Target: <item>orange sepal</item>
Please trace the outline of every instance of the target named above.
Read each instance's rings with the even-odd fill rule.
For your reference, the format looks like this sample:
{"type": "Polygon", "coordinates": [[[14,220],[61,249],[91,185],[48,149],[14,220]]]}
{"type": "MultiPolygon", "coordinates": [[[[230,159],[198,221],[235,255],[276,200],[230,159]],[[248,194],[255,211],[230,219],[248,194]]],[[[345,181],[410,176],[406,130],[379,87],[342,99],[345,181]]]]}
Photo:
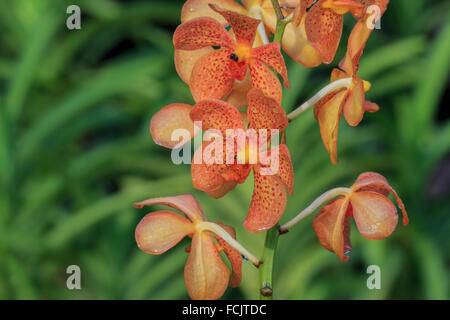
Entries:
{"type": "Polygon", "coordinates": [[[322,246],[326,249],[334,253],[344,262],[348,261],[349,257],[347,254],[352,250],[350,242],[350,224],[349,217],[346,218],[349,201],[347,197],[340,197],[331,201],[320,210],[313,221],[313,228],[322,246]]]}
{"type": "Polygon", "coordinates": [[[233,157],[235,153],[231,154],[231,159],[228,159],[226,148],[226,142],[223,142],[222,156],[223,158],[222,164],[216,162],[216,154],[214,149],[208,149],[209,147],[213,147],[213,142],[209,142],[205,141],[202,146],[195,152],[191,166],[191,175],[194,188],[204,191],[214,198],[220,198],[235,187],[236,183],[241,183],[245,181],[250,171],[251,167],[247,165],[231,164],[227,164],[227,160],[229,160],[229,163],[234,163],[233,157]],[[201,162],[195,159],[200,159],[200,154],[203,156],[201,162]]]}
{"type": "Polygon", "coordinates": [[[356,126],[362,121],[364,113],[364,103],[365,97],[363,81],[360,77],[354,76],[353,79],[352,84],[348,91],[347,97],[344,103],[344,107],[343,107],[345,119],[349,124],[351,126],[356,126]]]}
{"type": "Polygon", "coordinates": [[[348,40],[347,51],[345,56],[343,60],[339,63],[339,67],[346,72],[351,76],[355,75],[359,68],[359,61],[362,54],[367,41],[372,31],[372,30],[368,28],[366,22],[360,19],[356,24],[352,30],[348,40]]]}
{"type": "Polygon", "coordinates": [[[241,115],[238,109],[225,101],[213,99],[209,99],[207,100],[203,100],[197,103],[192,109],[190,113],[190,116],[193,121],[202,121],[202,130],[216,129],[222,132],[225,137],[226,129],[243,129],[243,124],[241,115]]]}
{"type": "Polygon", "coordinates": [[[228,268],[223,262],[218,252],[215,244],[211,237],[205,233],[195,233],[192,240],[191,252],[184,270],[184,277],[187,290],[190,297],[195,300],[212,300],[220,298],[223,294],[228,286],[229,276],[230,272],[228,268]]]}
{"type": "Polygon", "coordinates": [[[191,92],[195,101],[198,102],[205,99],[221,99],[229,94],[232,90],[234,81],[231,72],[231,65],[232,61],[229,57],[232,51],[228,49],[219,49],[201,58],[195,65],[192,71],[190,82],[190,86],[191,92]]]}
{"type": "Polygon", "coordinates": [[[279,103],[274,99],[265,95],[262,90],[253,87],[248,94],[248,101],[247,118],[250,124],[250,127],[254,129],[273,129],[284,130],[288,125],[288,121],[286,113],[279,103]]]}
{"type": "Polygon", "coordinates": [[[175,49],[188,50],[196,50],[205,47],[216,46],[230,48],[234,47],[234,41],[223,26],[214,19],[206,17],[200,17],[183,23],[176,28],[173,37],[173,42],[175,49]]]}
{"type": "Polygon", "coordinates": [[[357,191],[372,191],[377,192],[386,196],[391,192],[395,198],[397,203],[401,210],[403,215],[403,224],[406,226],[409,222],[408,216],[404,205],[402,201],[395,191],[390,185],[386,179],[381,175],[377,173],[373,172],[365,172],[360,175],[352,186],[352,190],[357,191]]]}
{"type": "Polygon", "coordinates": [[[250,70],[252,82],[253,87],[261,89],[264,94],[276,100],[280,105],[282,98],[282,90],[281,85],[276,75],[264,64],[256,60],[250,60],[250,70]]]}
{"type": "Polygon", "coordinates": [[[243,223],[245,228],[250,232],[255,233],[261,232],[274,226],[280,219],[286,207],[287,197],[285,187],[283,183],[279,177],[275,175],[261,175],[260,171],[261,169],[259,165],[255,165],[253,170],[254,174],[254,188],[249,210],[246,218],[243,223]]]}
{"type": "Polygon", "coordinates": [[[362,14],[364,6],[360,3],[354,1],[348,0],[325,0],[323,4],[322,5],[324,8],[328,8],[332,10],[336,13],[342,15],[348,12],[351,12],[354,16],[358,16],[362,14]]]}
{"type": "Polygon", "coordinates": [[[288,78],[287,71],[284,59],[280,51],[280,47],[279,43],[273,42],[266,45],[256,48],[251,51],[252,58],[257,59],[271,67],[283,77],[283,83],[286,88],[289,88],[290,86],[288,78]]]}
{"type": "MultiPolygon", "coordinates": [[[[232,272],[229,285],[232,287],[237,287],[240,285],[242,278],[242,258],[240,253],[232,247],[225,241],[221,237],[215,236],[216,239],[219,243],[225,253],[231,264],[232,272]]],[[[219,222],[215,222],[223,228],[236,240],[236,233],[233,227],[225,225],[219,222]]]]}
{"type": "Polygon", "coordinates": [[[168,197],[163,197],[151,198],[134,204],[135,207],[140,208],[145,206],[156,205],[154,204],[165,205],[171,207],[184,213],[192,221],[206,220],[205,216],[203,215],[201,206],[191,194],[186,194],[182,195],[168,197]]]}
{"type": "Polygon", "coordinates": [[[200,49],[194,50],[175,50],[174,57],[174,61],[176,70],[181,79],[187,84],[189,84],[192,71],[195,65],[200,59],[213,51],[213,47],[205,47],[200,49]]]}
{"type": "Polygon", "coordinates": [[[192,109],[190,105],[178,103],[165,106],[161,109],[152,117],[150,125],[150,132],[155,143],[170,149],[177,147],[185,143],[195,136],[198,130],[198,128],[194,126],[194,124],[190,117],[190,113],[192,109]],[[182,129],[187,130],[190,134],[189,140],[172,140],[172,133],[178,129],[182,129]]]}
{"type": "Polygon", "coordinates": [[[135,237],[138,247],[142,250],[150,254],[158,255],[165,252],[177,244],[181,239],[195,231],[194,225],[187,219],[181,215],[170,211],[157,211],[148,214],[140,221],[135,230],[135,237]]]}
{"type": "Polygon", "coordinates": [[[236,43],[243,44],[252,47],[255,37],[257,28],[260,22],[259,20],[252,18],[234,11],[228,10],[220,7],[214,4],[209,4],[210,8],[223,16],[228,22],[232,30],[236,37],[236,43]]]}
{"type": "Polygon", "coordinates": [[[351,198],[351,203],[353,211],[353,215],[359,231],[365,238],[373,240],[380,240],[385,238],[393,232],[398,222],[398,216],[396,213],[396,208],[387,197],[379,193],[371,191],[361,191],[352,193],[351,198]]]}
{"type": "Polygon", "coordinates": [[[322,7],[325,0],[319,0],[309,11],[306,16],[305,27],[307,39],[316,50],[321,57],[324,63],[331,63],[333,60],[339,44],[342,32],[343,20],[343,16],[330,9],[322,7]]]}
{"type": "Polygon", "coordinates": [[[213,3],[223,8],[227,9],[243,14],[247,13],[246,12],[245,8],[233,0],[187,0],[183,6],[181,14],[181,21],[184,22],[197,18],[202,17],[209,17],[214,19],[220,22],[224,26],[228,24],[224,17],[213,10],[209,7],[209,3],[213,3]]]}
{"type": "Polygon", "coordinates": [[[342,90],[338,92],[330,94],[321,99],[315,106],[314,111],[315,116],[319,123],[322,140],[326,149],[330,155],[330,159],[333,164],[337,164],[337,142],[339,123],[342,114],[343,104],[345,98],[347,94],[347,90],[342,90]]]}
{"type": "Polygon", "coordinates": [[[278,145],[279,151],[279,155],[280,159],[279,166],[279,171],[277,174],[287,189],[290,195],[293,196],[294,173],[290,153],[288,147],[284,144],[278,145]]]}

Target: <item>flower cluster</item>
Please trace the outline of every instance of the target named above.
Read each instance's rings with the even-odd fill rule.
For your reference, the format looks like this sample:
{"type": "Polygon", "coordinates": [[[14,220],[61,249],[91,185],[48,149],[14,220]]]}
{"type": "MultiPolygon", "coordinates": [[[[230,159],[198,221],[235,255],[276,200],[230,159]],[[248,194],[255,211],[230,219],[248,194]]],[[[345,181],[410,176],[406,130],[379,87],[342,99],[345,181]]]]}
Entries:
{"type": "MultiPolygon", "coordinates": [[[[376,112],[380,107],[364,98],[371,84],[357,76],[359,61],[372,30],[375,17],[368,8],[375,5],[383,15],[389,0],[286,0],[281,2],[270,0],[242,0],[241,4],[232,0],[187,0],[182,8],[181,21],[173,36],[175,66],[180,77],[189,87],[195,104],[174,103],[161,108],[151,119],[150,131],[154,141],[161,146],[176,150],[184,146],[197,135],[203,135],[203,141],[192,157],[191,172],[193,187],[205,192],[213,198],[220,198],[245,181],[253,170],[254,188],[244,225],[249,232],[255,233],[267,230],[277,225],[286,207],[288,193],[293,196],[294,171],[290,152],[286,144],[285,130],[293,119],[308,108],[314,106],[314,115],[318,122],[323,142],[333,163],[337,163],[337,132],[342,113],[351,127],[361,123],[364,112],[376,112]],[[343,17],[348,12],[358,20],[349,36],[346,55],[331,74],[331,83],[292,113],[287,115],[282,106],[282,87],[278,75],[282,78],[284,87],[289,88],[287,70],[281,49],[294,60],[308,68],[333,61],[341,38],[343,17]],[[181,139],[176,139],[174,133],[177,129],[188,133],[181,139]],[[275,41],[269,42],[272,33],[275,41]]],[[[183,212],[187,217],[168,211],[156,211],[145,216],[136,228],[136,238],[139,248],[150,254],[161,254],[187,236],[192,238],[192,244],[187,250],[190,254],[184,272],[187,291],[192,299],[215,299],[221,297],[228,285],[237,287],[241,280],[241,255],[246,256],[256,267],[261,263],[236,240],[234,229],[219,223],[208,222],[196,200],[190,195],[148,199],[135,206],[164,204],[183,212]],[[231,273],[218,254],[224,250],[233,268],[231,273]]],[[[405,226],[408,220],[403,204],[384,177],[375,173],[363,173],[352,187],[331,190],[315,201],[297,217],[278,228],[281,234],[330,199],[317,215],[312,225],[321,243],[326,249],[336,253],[341,260],[347,261],[350,249],[349,234],[349,218],[353,216],[363,237],[376,240],[385,238],[394,231],[398,218],[395,207],[387,198],[388,193],[394,194],[402,211],[405,226]]]]}

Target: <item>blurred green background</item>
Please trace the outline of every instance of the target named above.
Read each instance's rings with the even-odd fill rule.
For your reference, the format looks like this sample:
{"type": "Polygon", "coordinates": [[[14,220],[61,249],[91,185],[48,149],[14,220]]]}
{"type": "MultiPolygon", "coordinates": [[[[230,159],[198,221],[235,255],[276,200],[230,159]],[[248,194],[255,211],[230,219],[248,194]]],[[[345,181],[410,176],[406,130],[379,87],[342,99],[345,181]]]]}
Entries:
{"type": "MultiPolygon", "coordinates": [[[[239,239],[255,254],[261,255],[265,234],[248,234],[242,225],[250,200],[253,182],[251,178],[219,201],[191,188],[189,165],[176,166],[170,160],[170,151],[156,145],[149,134],[149,122],[153,114],[166,104],[177,102],[193,103],[188,88],[178,77],[174,68],[171,35],[178,22],[183,1],[43,0],[0,0],[0,299],[188,299],[183,279],[186,241],[161,256],[152,256],[139,251],[134,240],[134,228],[147,211],[134,209],[132,203],[150,197],[194,193],[211,221],[219,220],[236,228],[239,239]],[[66,28],[66,7],[78,3],[82,12],[82,29],[70,31],[66,28]],[[68,290],[66,268],[73,264],[80,265],[82,290],[68,290]]],[[[385,175],[405,202],[411,221],[408,227],[399,226],[391,237],[380,242],[363,239],[353,224],[352,239],[354,250],[348,263],[343,263],[335,256],[321,247],[312,229],[311,216],[280,238],[274,273],[274,299],[449,299],[450,232],[450,124],[448,120],[450,36],[450,1],[392,0],[382,22],[382,29],[373,33],[361,62],[360,76],[373,84],[367,98],[381,105],[379,113],[366,115],[362,124],[355,129],[341,122],[338,146],[339,165],[332,165],[320,139],[318,126],[311,110],[290,124],[287,135],[295,170],[295,195],[290,197],[282,222],[291,218],[324,191],[337,186],[349,186],[363,171],[376,171],[385,175]],[[382,274],[382,290],[368,290],[366,268],[373,264],[380,265],[382,274]]],[[[287,59],[292,88],[284,91],[283,106],[288,112],[328,82],[330,70],[342,58],[354,19],[347,14],[341,47],[332,65],[309,70],[287,59]]],[[[239,288],[227,290],[223,298],[234,299],[258,298],[258,272],[244,261],[244,280],[239,288]]]]}

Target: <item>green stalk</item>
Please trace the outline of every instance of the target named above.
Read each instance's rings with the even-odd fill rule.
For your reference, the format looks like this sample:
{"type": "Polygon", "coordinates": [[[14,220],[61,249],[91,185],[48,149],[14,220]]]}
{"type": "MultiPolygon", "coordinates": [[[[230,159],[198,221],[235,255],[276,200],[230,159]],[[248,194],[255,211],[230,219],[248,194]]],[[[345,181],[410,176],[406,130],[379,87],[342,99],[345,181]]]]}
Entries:
{"type": "Polygon", "coordinates": [[[267,231],[266,235],[265,242],[263,257],[263,262],[259,269],[260,271],[260,300],[272,300],[273,284],[273,263],[279,235],[278,226],[275,226],[267,231]]]}
{"type": "Polygon", "coordinates": [[[275,32],[273,40],[273,42],[276,42],[281,43],[285,29],[287,24],[291,22],[292,19],[292,15],[285,17],[284,16],[281,10],[278,0],[271,0],[272,5],[274,9],[277,19],[277,23],[275,32]]]}

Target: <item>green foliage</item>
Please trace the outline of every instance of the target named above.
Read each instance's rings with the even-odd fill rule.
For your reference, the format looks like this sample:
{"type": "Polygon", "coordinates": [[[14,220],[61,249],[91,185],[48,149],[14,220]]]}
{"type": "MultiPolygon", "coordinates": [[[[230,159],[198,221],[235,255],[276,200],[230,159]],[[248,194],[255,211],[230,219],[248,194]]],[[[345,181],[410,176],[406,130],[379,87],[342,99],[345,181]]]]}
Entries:
{"type": "MultiPolygon", "coordinates": [[[[252,192],[252,178],[221,199],[215,200],[192,188],[189,165],[176,166],[170,160],[170,152],[154,144],[148,131],[149,120],[158,109],[171,102],[192,102],[188,88],[175,73],[171,34],[178,23],[182,1],[102,1],[0,0],[0,185],[0,299],[187,299],[183,278],[187,241],[161,256],[152,256],[139,251],[134,240],[134,228],[146,211],[132,208],[133,202],[156,196],[194,193],[211,221],[220,220],[235,227],[240,241],[259,256],[262,252],[265,234],[251,235],[242,226],[252,192]],[[65,26],[66,7],[76,2],[83,12],[82,30],[68,31],[65,26]],[[66,267],[72,264],[80,265],[82,272],[82,291],[71,291],[66,288],[66,267]]],[[[438,114],[449,79],[450,29],[448,2],[393,0],[382,22],[382,29],[373,33],[361,62],[361,76],[373,83],[368,98],[382,106],[378,113],[366,115],[362,125],[354,128],[341,124],[338,146],[339,165],[332,165],[320,139],[318,127],[311,110],[292,122],[287,131],[287,142],[292,154],[295,171],[295,195],[290,198],[282,222],[293,217],[316,197],[332,187],[349,185],[362,171],[377,171],[386,176],[405,202],[412,222],[407,228],[399,226],[392,236],[382,241],[369,241],[352,232],[354,251],[346,265],[320,246],[311,227],[312,216],[280,238],[274,266],[274,297],[280,299],[400,299],[449,299],[450,266],[448,164],[444,192],[434,194],[429,190],[450,149],[450,127],[448,120],[438,114]],[[366,289],[366,267],[372,264],[380,265],[382,272],[382,290],[366,289]]],[[[283,105],[288,112],[316,92],[328,79],[331,65],[309,70],[288,60],[291,89],[285,91],[283,105]]],[[[258,272],[250,263],[244,263],[242,287],[227,290],[225,299],[258,298],[258,272]]],[[[347,18],[344,39],[334,65],[343,55],[352,20],[347,18]]]]}

